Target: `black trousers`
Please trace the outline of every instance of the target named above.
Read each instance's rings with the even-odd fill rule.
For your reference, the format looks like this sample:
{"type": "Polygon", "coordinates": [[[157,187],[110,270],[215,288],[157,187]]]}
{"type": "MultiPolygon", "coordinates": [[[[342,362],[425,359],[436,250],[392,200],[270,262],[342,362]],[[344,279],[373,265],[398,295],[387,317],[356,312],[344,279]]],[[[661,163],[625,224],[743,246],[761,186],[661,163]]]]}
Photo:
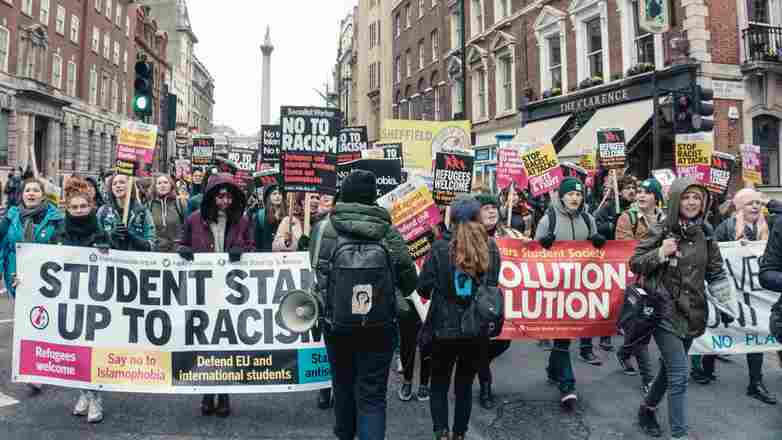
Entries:
{"type": "MultiPolygon", "coordinates": [[[[406,383],[412,382],[415,365],[415,357],[418,346],[417,339],[422,323],[418,314],[414,309],[411,312],[400,316],[400,357],[403,369],[403,377],[406,383]]],[[[420,355],[419,385],[423,385],[428,386],[430,378],[431,364],[431,350],[427,351],[422,348],[420,355]]]]}
{"type": "Polygon", "coordinates": [[[472,387],[475,376],[481,364],[481,347],[486,345],[487,341],[475,340],[440,340],[434,339],[432,353],[432,370],[430,408],[432,416],[434,433],[449,429],[448,390],[453,376],[455,400],[453,432],[455,434],[464,434],[467,430],[472,407],[472,387]]]}
{"type": "Polygon", "coordinates": [[[482,383],[492,383],[492,375],[490,367],[492,361],[510,348],[511,342],[510,340],[489,340],[487,346],[482,350],[481,357],[481,365],[478,373],[479,381],[482,383]]]}

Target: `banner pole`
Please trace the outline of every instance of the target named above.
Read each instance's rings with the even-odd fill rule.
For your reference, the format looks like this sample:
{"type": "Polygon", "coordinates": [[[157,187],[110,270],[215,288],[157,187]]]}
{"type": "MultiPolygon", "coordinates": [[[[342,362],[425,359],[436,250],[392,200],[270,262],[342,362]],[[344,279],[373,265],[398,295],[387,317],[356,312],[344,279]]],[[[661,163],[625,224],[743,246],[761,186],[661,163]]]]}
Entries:
{"type": "Polygon", "coordinates": [[[306,193],[305,198],[304,214],[304,218],[303,235],[304,235],[309,237],[310,233],[311,225],[311,206],[310,208],[311,193],[306,193]]]}
{"type": "Polygon", "coordinates": [[[508,197],[507,204],[508,202],[507,213],[507,227],[510,228],[512,223],[512,215],[513,197],[515,189],[514,186],[514,182],[511,182],[508,192],[508,197]]]}
{"type": "Polygon", "coordinates": [[[615,209],[617,214],[621,213],[619,193],[618,186],[618,176],[615,168],[612,170],[613,178],[613,184],[615,204],[615,209]]]}
{"type": "Polygon", "coordinates": [[[445,223],[446,227],[450,230],[450,215],[451,207],[449,204],[447,207],[446,205],[445,216],[445,223]]]}
{"type": "Polygon", "coordinates": [[[127,225],[128,220],[129,212],[130,201],[132,196],[132,192],[135,184],[134,180],[135,180],[134,176],[130,176],[128,183],[128,188],[124,202],[123,215],[123,224],[127,225]]]}

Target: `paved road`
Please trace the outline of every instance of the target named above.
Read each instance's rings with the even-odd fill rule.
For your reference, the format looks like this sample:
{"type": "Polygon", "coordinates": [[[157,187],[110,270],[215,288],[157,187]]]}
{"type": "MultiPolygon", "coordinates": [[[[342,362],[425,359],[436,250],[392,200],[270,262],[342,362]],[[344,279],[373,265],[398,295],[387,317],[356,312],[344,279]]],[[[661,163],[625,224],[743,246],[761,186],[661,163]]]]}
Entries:
{"type": "MultiPolygon", "coordinates": [[[[70,415],[76,391],[48,386],[40,396],[29,398],[23,384],[10,383],[12,322],[11,304],[6,298],[0,298],[0,440],[143,439],[164,440],[229,439],[331,439],[332,415],[314,408],[315,393],[300,393],[235,396],[232,400],[234,414],[229,418],[201,417],[198,412],[199,396],[170,396],[111,393],[105,401],[106,419],[100,425],[92,425],[70,415]]],[[[577,361],[575,365],[579,391],[582,397],[580,411],[564,417],[558,408],[556,389],[545,384],[544,371],[546,356],[534,343],[518,342],[495,363],[495,388],[503,403],[494,411],[486,411],[475,405],[468,439],[590,440],[644,439],[634,424],[640,393],[638,389],[639,378],[623,376],[612,361],[596,368],[577,361]]],[[[745,396],[746,369],[743,357],[736,357],[732,362],[718,364],[720,379],[717,384],[705,387],[693,383],[690,395],[691,423],[700,440],[769,440],[782,438],[781,406],[767,406],[745,396]]],[[[431,439],[431,422],[428,403],[414,402],[402,403],[395,397],[400,378],[392,373],[389,395],[388,439],[431,439]]],[[[766,366],[767,386],[782,396],[782,375],[776,356],[768,356],[766,366]]]]}

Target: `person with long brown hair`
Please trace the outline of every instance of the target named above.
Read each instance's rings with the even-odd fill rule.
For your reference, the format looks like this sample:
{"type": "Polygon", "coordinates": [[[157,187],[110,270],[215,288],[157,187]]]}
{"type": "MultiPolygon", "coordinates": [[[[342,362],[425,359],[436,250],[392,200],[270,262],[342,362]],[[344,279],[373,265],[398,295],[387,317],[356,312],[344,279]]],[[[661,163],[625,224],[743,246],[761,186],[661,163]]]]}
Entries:
{"type": "Polygon", "coordinates": [[[279,185],[268,185],[263,189],[262,198],[263,206],[256,212],[254,220],[254,239],[258,252],[271,252],[275,234],[281,221],[285,217],[286,209],[283,194],[279,185]]]}
{"type": "Polygon", "coordinates": [[[452,233],[450,240],[439,240],[435,242],[420,275],[417,290],[421,296],[432,300],[423,333],[431,335],[432,356],[431,365],[431,389],[430,404],[435,440],[463,440],[468,427],[472,406],[472,384],[481,365],[482,353],[488,346],[488,337],[465,337],[461,331],[461,322],[465,309],[474,300],[479,285],[498,286],[500,259],[498,247],[489,236],[480,220],[481,204],[472,196],[458,197],[451,206],[450,216],[452,233]],[[449,437],[448,393],[453,375],[455,398],[454,421],[452,431],[453,437],[449,437]]]}
{"type": "Polygon", "coordinates": [[[153,186],[152,184],[148,205],[157,233],[157,250],[160,252],[175,252],[177,235],[184,221],[184,212],[186,207],[177,196],[175,181],[169,174],[159,173],[154,176],[153,186]]]}

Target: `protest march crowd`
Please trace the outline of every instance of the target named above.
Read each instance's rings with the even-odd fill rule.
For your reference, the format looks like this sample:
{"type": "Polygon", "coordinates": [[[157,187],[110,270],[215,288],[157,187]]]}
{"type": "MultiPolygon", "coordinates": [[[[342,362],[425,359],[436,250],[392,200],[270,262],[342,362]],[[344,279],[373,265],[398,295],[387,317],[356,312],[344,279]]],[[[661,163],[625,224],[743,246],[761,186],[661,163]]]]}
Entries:
{"type": "MultiPolygon", "coordinates": [[[[195,168],[186,180],[164,174],[133,180],[124,174],[107,173],[98,178],[72,176],[65,182],[59,207],[48,197],[49,187],[38,177],[17,175],[7,194],[7,208],[0,221],[2,268],[7,291],[13,298],[22,282],[16,263],[16,243],[52,244],[140,252],[175,252],[190,262],[201,253],[226,253],[231,263],[240,261],[244,253],[309,251],[318,291],[324,294],[326,315],[321,318],[332,372],[332,387],[318,391],[317,404],[322,410],[333,408],[336,420],[334,432],[338,439],[384,439],[389,370],[394,366],[402,376],[402,386],[395,391],[401,401],[429,401],[435,440],[465,439],[473,403],[472,388],[477,375],[480,388],[478,403],[488,409],[495,407],[491,363],[510,348],[512,340],[495,339],[497,319],[473,313],[499,293],[501,252],[495,240],[508,239],[539,243],[545,250],[566,241],[585,241],[598,250],[615,240],[639,240],[628,265],[637,278],[631,289],[644,289],[654,310],[653,319],[641,319],[629,304],[623,305],[620,329],[623,337],[577,338],[577,360],[597,367],[603,363],[594,350],[614,352],[615,365],[628,375],[640,376],[637,421],[643,433],[655,438],[662,435],[657,408],[666,395],[671,438],[688,438],[689,424],[699,416],[687,412],[687,382],[709,385],[716,378],[715,355],[687,356],[692,340],[703,334],[707,318],[707,300],[729,304],[733,288],[722,263],[718,242],[769,240],[760,265],[760,283],[769,290],[782,292],[782,226],[774,226],[782,205],[748,186],[729,197],[718,197],[690,178],[677,178],[667,189],[654,177],[640,181],[629,174],[598,173],[590,187],[577,169],[567,167],[556,191],[538,196],[508,186],[497,195],[478,185],[440,209],[443,222],[431,228],[435,241],[418,269],[388,210],[378,204],[377,175],[357,168],[344,178],[336,197],[311,193],[284,194],[280,184],[255,178],[245,186],[237,184],[235,164],[221,158],[214,167],[195,168]],[[429,312],[423,320],[407,296],[414,292],[429,303],[429,312]],[[661,360],[654,363],[648,346],[654,340],[661,360]],[[420,356],[418,386],[413,390],[416,355],[420,356]],[[453,385],[453,423],[449,423],[449,390],[453,385]],[[355,293],[360,285],[369,290],[366,297],[355,293]]],[[[574,411],[579,403],[569,338],[537,341],[548,354],[547,381],[559,388],[562,411],[574,411]]],[[[773,406],[778,400],[762,381],[763,353],[748,353],[748,396],[773,406]]],[[[72,413],[94,423],[102,421],[104,392],[81,390],[72,413]]],[[[229,394],[204,394],[199,408],[203,415],[230,416],[229,394]]],[[[32,396],[42,392],[42,385],[27,383],[32,396]]],[[[727,306],[719,319],[734,320],[727,306]]]]}

